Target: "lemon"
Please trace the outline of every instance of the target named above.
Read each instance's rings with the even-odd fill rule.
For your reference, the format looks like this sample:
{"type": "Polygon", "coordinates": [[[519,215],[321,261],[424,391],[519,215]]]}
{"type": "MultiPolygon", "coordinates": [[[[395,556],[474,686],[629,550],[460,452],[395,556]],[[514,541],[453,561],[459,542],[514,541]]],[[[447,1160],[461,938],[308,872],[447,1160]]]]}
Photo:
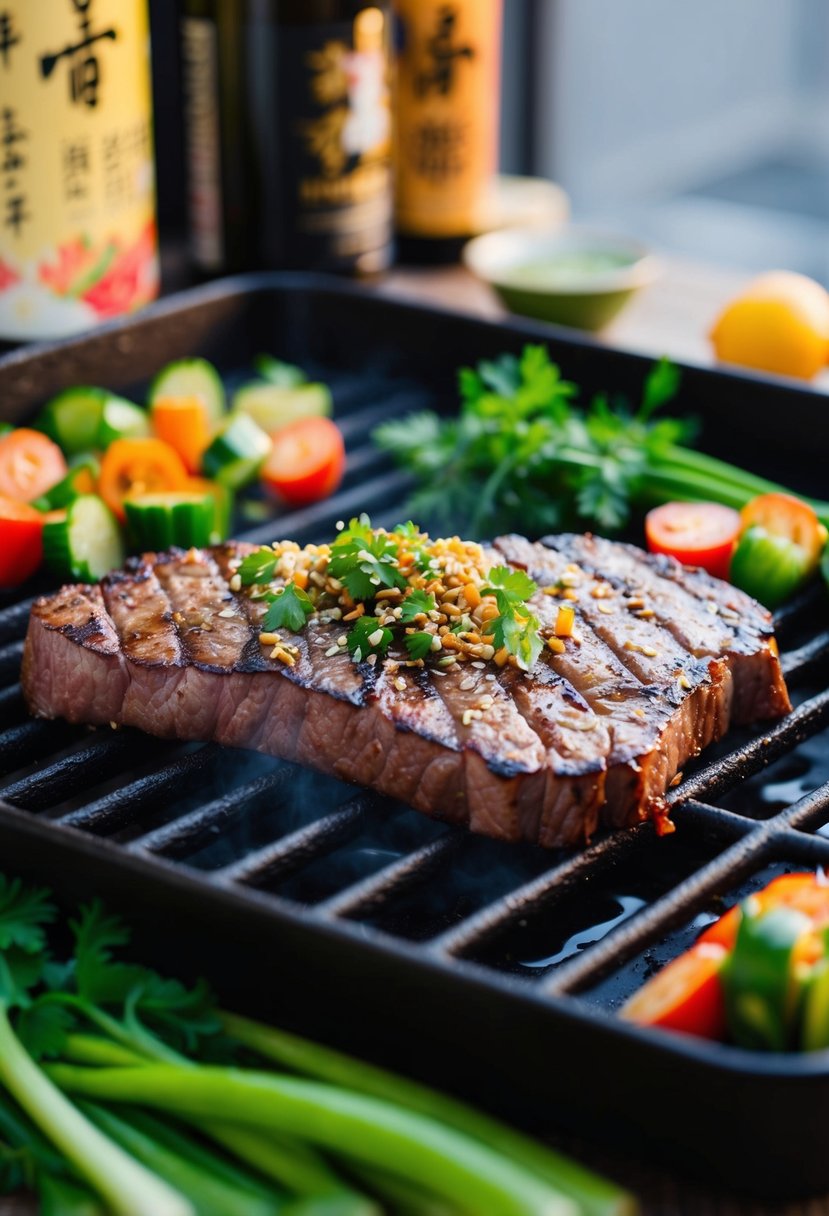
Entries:
{"type": "Polygon", "coordinates": [[[823,367],[829,356],[829,293],[817,282],[803,275],[786,271],[774,271],[762,275],[752,281],[744,291],[727,305],[717,320],[710,335],[717,358],[722,361],[809,380],[823,367]]]}

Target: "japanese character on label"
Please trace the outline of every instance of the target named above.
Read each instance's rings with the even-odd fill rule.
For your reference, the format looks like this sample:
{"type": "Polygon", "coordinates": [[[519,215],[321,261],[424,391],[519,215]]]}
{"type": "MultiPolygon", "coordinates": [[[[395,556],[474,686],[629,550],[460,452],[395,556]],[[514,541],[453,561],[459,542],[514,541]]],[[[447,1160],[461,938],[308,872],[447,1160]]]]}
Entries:
{"type": "Polygon", "coordinates": [[[69,62],[70,97],[73,103],[82,103],[90,107],[96,107],[99,101],[100,67],[99,59],[92,49],[97,42],[105,39],[114,41],[118,38],[117,30],[113,27],[93,33],[91,10],[95,0],[70,0],[79,18],[78,41],[68,44],[59,51],[43,54],[40,58],[40,70],[43,78],[48,79],[63,58],[69,62]]]}
{"type": "Polygon", "coordinates": [[[0,169],[3,175],[3,207],[4,213],[3,224],[19,237],[24,223],[31,219],[27,199],[20,186],[18,174],[25,167],[26,159],[19,145],[27,140],[27,132],[19,125],[16,109],[6,105],[0,112],[0,148],[2,148],[2,161],[0,169]]]}
{"type": "Polygon", "coordinates": [[[14,15],[5,9],[0,15],[0,54],[2,58],[4,68],[8,68],[10,63],[9,56],[12,47],[22,42],[20,36],[15,30],[14,15]]]}

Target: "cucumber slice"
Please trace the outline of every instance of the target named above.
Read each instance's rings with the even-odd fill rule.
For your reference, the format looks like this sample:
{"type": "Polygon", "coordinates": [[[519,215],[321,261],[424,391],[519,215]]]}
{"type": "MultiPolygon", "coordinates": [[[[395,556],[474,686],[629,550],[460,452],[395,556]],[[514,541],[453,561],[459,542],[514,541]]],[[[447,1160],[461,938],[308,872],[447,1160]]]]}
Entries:
{"type": "Polygon", "coordinates": [[[107,389],[91,386],[83,386],[64,390],[48,402],[37,419],[36,426],[47,434],[69,456],[94,449],[98,443],[98,436],[105,403],[112,395],[107,389]]]}
{"type": "Polygon", "coordinates": [[[95,495],[82,495],[70,503],[67,509],[65,519],[45,522],[43,532],[43,545],[46,562],[59,577],[68,577],[84,582],[98,581],[109,571],[121,565],[124,559],[124,549],[117,521],[102,499],[95,495]]]}
{"type": "Polygon", "coordinates": [[[173,362],[161,370],[151,383],[148,400],[150,408],[159,397],[174,397],[197,396],[203,400],[211,421],[217,423],[222,420],[226,409],[225,391],[220,377],[215,367],[204,358],[191,358],[173,362]]]}
{"type": "Polygon", "coordinates": [[[308,378],[304,371],[297,366],[279,360],[267,354],[260,354],[254,358],[253,363],[256,370],[263,379],[269,383],[277,386],[291,388],[306,383],[308,378]]]}
{"type": "Polygon", "coordinates": [[[80,458],[75,458],[72,462],[72,466],[66,476],[43,495],[32,503],[38,510],[47,511],[62,509],[79,496],[90,493],[89,479],[96,483],[100,469],[99,463],[92,455],[87,454],[80,458]]]}
{"type": "Polygon", "coordinates": [[[284,387],[274,384],[251,383],[243,386],[233,395],[232,410],[242,412],[250,416],[267,434],[271,434],[297,420],[314,416],[331,416],[333,407],[331,393],[327,386],[321,383],[309,383],[293,387],[284,387]]]}
{"type": "Polygon", "coordinates": [[[149,436],[151,431],[148,414],[146,410],[121,397],[109,395],[104,402],[95,447],[104,450],[117,439],[132,438],[144,438],[149,436]]]}
{"type": "Polygon", "coordinates": [[[163,550],[175,545],[184,548],[205,546],[215,542],[215,525],[216,505],[214,497],[209,493],[172,492],[147,494],[125,499],[124,503],[131,542],[139,550],[163,550]]]}
{"type": "Polygon", "coordinates": [[[14,429],[11,425],[6,423],[0,422],[0,437],[10,432],[14,429]]]}
{"type": "Polygon", "coordinates": [[[205,451],[202,462],[205,475],[215,480],[231,491],[235,491],[255,480],[260,467],[269,454],[272,446],[268,436],[246,412],[232,414],[229,420],[205,451]]]}

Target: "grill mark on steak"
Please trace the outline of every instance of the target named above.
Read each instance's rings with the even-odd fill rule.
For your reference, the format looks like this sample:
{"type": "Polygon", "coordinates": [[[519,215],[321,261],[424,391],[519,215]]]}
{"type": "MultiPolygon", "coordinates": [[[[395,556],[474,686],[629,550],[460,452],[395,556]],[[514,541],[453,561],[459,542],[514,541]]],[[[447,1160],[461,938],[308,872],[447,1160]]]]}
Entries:
{"type": "MultiPolygon", "coordinates": [[[[404,649],[373,665],[352,663],[345,647],[335,645],[348,626],[312,618],[301,634],[279,634],[296,648],[296,666],[284,666],[258,638],[266,606],[228,588],[236,565],[254,547],[229,544],[211,551],[144,555],[108,577],[102,588],[68,587],[34,604],[24,654],[22,685],[32,713],[79,722],[121,722],[159,735],[252,747],[376,788],[425,812],[494,836],[558,846],[584,840],[599,823],[622,825],[662,814],[664,792],[678,768],[724,730],[733,716],[779,715],[788,705],[778,660],[771,646],[768,613],[702,575],[657,563],[607,543],[601,561],[592,547],[551,537],[551,548],[507,536],[496,542],[497,552],[545,584],[571,564],[579,577],[573,590],[580,642],[568,642],[562,655],[546,649],[532,673],[457,663],[443,673],[429,658],[425,668],[407,667],[404,649]],[[728,629],[719,625],[720,653],[693,655],[681,643],[700,622],[678,620],[689,595],[705,615],[707,601],[742,607],[740,637],[728,647],[728,629]],[[628,596],[637,562],[644,562],[646,592],[659,600],[657,621],[633,617],[625,607],[604,614],[590,593],[596,573],[612,577],[616,601],[628,596]],[[654,657],[623,648],[633,628],[638,641],[664,652],[654,657]],[[678,604],[675,624],[669,609],[678,604]]],[[[561,600],[539,593],[532,606],[548,633],[554,626],[561,600]]]]}

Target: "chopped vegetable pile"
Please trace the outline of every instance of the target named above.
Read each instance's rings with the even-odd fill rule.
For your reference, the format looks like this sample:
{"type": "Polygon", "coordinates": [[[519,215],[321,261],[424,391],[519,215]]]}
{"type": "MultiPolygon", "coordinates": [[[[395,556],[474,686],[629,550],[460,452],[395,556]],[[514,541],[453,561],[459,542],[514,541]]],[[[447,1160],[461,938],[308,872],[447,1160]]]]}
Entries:
{"type": "MultiPolygon", "coordinates": [[[[410,522],[389,530],[373,529],[366,515],[351,520],[330,545],[299,547],[295,542],[281,541],[247,556],[237,567],[238,586],[251,588],[253,597],[269,602],[260,640],[273,648],[272,656],[293,667],[297,650],[275,631],[283,629],[298,633],[313,615],[323,622],[341,621],[350,627],[332,647],[332,655],[345,646],[354,661],[373,664],[395,645],[407,666],[422,667],[428,655],[434,657],[438,671],[461,661],[494,661],[499,667],[508,663],[528,671],[546,643],[538,620],[527,604],[538,588],[526,573],[501,565],[493,567],[481,545],[455,538],[433,540],[410,522]]],[[[554,647],[560,644],[553,635],[548,640],[554,647]]]]}
{"type": "Polygon", "coordinates": [[[45,1211],[132,1216],[379,1216],[383,1214],[461,1216],[472,1212],[498,1216],[618,1216],[635,1211],[631,1197],[568,1160],[450,1098],[297,1037],[217,1009],[204,983],[188,988],[145,967],[116,957],[130,936],[124,924],[96,903],[83,907],[69,925],[73,945],[69,957],[51,951],[46,930],[58,917],[48,893],[0,875],[0,1191],[37,1190],[45,1211]]]}
{"type": "Polygon", "coordinates": [[[340,431],[331,420],[332,398],[326,385],[308,382],[303,370],[264,355],[254,361],[260,378],[241,387],[233,395],[228,412],[224,387],[216,369],[204,358],[183,359],[167,366],[152,380],[146,409],[103,388],[86,386],[64,390],[45,405],[33,428],[0,427],[0,587],[18,585],[35,572],[44,559],[57,577],[94,582],[123,561],[124,551],[203,546],[228,538],[234,494],[258,483],[287,505],[299,506],[331,494],[343,479],[344,447],[340,431]]]}
{"type": "Polygon", "coordinates": [[[725,1039],[745,1048],[775,1051],[817,1050],[829,1046],[829,883],[822,872],[785,874],[732,908],[702,933],[693,947],[668,964],[626,1002],[621,1014],[631,1021],[713,1039],[725,1039]]]}

